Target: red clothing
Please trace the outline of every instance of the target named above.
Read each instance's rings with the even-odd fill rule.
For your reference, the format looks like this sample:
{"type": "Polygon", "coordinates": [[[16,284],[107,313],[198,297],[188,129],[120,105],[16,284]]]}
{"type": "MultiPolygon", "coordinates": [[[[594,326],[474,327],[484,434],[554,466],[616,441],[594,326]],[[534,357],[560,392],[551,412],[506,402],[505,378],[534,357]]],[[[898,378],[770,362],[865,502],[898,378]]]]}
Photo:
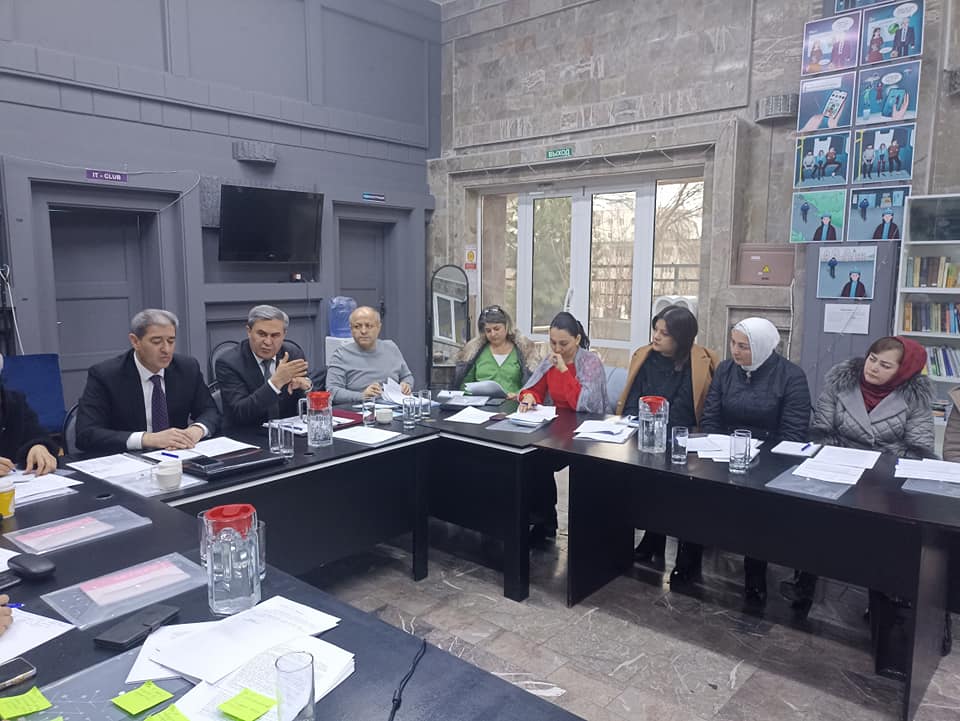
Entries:
{"type": "Polygon", "coordinates": [[[576,410],[581,390],[581,385],[576,376],[576,367],[572,363],[567,365],[567,371],[562,373],[554,367],[550,368],[544,376],[533,386],[523,391],[522,395],[529,393],[534,395],[538,404],[543,403],[548,391],[555,407],[576,410]]]}
{"type": "Polygon", "coordinates": [[[866,408],[868,413],[874,409],[886,396],[921,372],[928,361],[925,348],[917,342],[901,336],[892,337],[903,345],[903,353],[898,370],[894,377],[884,385],[874,385],[869,383],[861,373],[860,386],[866,408]]]}

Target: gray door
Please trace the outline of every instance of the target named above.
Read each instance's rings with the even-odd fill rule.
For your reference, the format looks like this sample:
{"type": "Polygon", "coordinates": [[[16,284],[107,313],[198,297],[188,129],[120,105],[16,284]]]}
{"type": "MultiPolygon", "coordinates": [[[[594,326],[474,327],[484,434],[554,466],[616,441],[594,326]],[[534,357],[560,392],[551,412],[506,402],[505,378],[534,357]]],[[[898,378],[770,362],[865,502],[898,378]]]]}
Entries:
{"type": "Polygon", "coordinates": [[[141,235],[138,215],[132,212],[71,208],[51,208],[50,217],[61,369],[66,407],[70,408],[78,399],[84,387],[87,369],[93,364],[122,353],[130,347],[128,337],[130,317],[144,307],[141,235]]]}
{"type": "Polygon", "coordinates": [[[385,292],[385,229],[382,223],[347,220],[340,220],[339,227],[340,288],[339,295],[353,297],[359,306],[369,306],[379,309],[384,313],[382,337],[390,337],[386,331],[390,323],[392,309],[387,307],[385,292]]]}

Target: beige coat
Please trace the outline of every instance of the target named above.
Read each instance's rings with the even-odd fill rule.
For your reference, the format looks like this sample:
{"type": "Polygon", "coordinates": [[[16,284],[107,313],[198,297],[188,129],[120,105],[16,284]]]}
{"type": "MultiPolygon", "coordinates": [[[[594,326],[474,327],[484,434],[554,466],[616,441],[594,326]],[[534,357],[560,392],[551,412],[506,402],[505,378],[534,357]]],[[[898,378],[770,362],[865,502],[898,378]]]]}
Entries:
{"type": "MultiPolygon", "coordinates": [[[[716,353],[694,343],[690,353],[691,372],[695,413],[698,423],[700,422],[704,404],[714,373],[719,361],[716,353]]],[[[653,345],[646,345],[636,350],[632,357],[627,379],[616,409],[616,415],[622,415],[624,405],[637,374],[651,351],[653,345]]]]}

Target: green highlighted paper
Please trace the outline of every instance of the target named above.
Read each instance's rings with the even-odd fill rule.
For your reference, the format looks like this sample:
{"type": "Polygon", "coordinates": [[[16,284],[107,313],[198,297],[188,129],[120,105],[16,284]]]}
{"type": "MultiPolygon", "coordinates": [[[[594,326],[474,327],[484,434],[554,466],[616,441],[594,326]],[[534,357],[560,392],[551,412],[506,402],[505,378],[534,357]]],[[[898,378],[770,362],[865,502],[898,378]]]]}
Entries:
{"type": "Polygon", "coordinates": [[[255,721],[277,704],[275,700],[248,689],[245,689],[238,694],[218,707],[220,711],[238,721],[255,721]]]}
{"type": "Polygon", "coordinates": [[[137,715],[173,697],[171,693],[156,685],[152,681],[148,681],[140,687],[112,699],[114,704],[131,715],[137,715]]]}
{"type": "Polygon", "coordinates": [[[190,721],[183,714],[173,703],[161,711],[146,718],[146,721],[190,721]]]}
{"type": "Polygon", "coordinates": [[[23,694],[7,697],[0,699],[0,716],[4,719],[13,719],[50,708],[52,705],[45,697],[36,685],[29,691],[23,694]]]}

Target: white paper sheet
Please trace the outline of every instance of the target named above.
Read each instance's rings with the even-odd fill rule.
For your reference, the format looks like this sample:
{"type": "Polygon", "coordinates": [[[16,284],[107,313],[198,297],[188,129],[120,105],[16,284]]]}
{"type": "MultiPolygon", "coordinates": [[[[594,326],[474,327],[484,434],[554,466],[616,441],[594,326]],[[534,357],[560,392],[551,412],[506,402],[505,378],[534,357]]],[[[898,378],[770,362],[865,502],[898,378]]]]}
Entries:
{"type": "Polygon", "coordinates": [[[183,459],[188,459],[200,456],[214,457],[248,449],[254,449],[258,446],[232,439],[224,436],[207,439],[196,444],[193,449],[175,450],[160,450],[143,453],[145,457],[160,461],[166,460],[172,457],[183,459]]]}
{"type": "Polygon", "coordinates": [[[17,472],[17,474],[7,474],[14,479],[15,487],[15,503],[23,503],[40,496],[47,496],[52,497],[55,493],[76,485],[82,485],[82,482],[54,474],[39,476],[27,475],[17,472]]]}
{"type": "MultiPolygon", "coordinates": [[[[276,659],[283,654],[299,651],[310,653],[314,659],[314,676],[315,702],[319,700],[354,672],[354,656],[347,651],[319,639],[306,636],[272,648],[254,657],[242,667],[216,684],[201,682],[176,702],[178,709],[193,721],[224,721],[224,717],[217,707],[246,688],[276,699],[276,659]]],[[[273,707],[257,721],[278,721],[278,707],[273,707]]]]}
{"type": "Polygon", "coordinates": [[[180,674],[151,660],[151,656],[165,646],[181,638],[188,636],[213,625],[218,622],[215,621],[162,626],[148,636],[141,648],[139,653],[126,679],[126,684],[140,683],[150,680],[160,680],[180,677],[180,674]]]}
{"type": "Polygon", "coordinates": [[[863,469],[873,468],[882,453],[875,451],[854,449],[825,445],[816,456],[816,460],[820,463],[825,464],[840,465],[863,469]]]}
{"type": "Polygon", "coordinates": [[[334,431],[334,439],[345,440],[368,445],[374,445],[388,441],[401,435],[399,432],[389,431],[360,425],[345,429],[334,431]]]}
{"type": "Polygon", "coordinates": [[[446,421],[450,421],[471,424],[482,424],[488,422],[495,413],[484,411],[472,407],[468,407],[444,419],[446,421]]]}
{"type": "Polygon", "coordinates": [[[508,393],[495,381],[489,380],[466,383],[466,391],[472,395],[485,396],[492,398],[506,398],[508,393]]]}
{"type": "Polygon", "coordinates": [[[587,440],[612,443],[620,444],[624,443],[632,437],[638,430],[631,426],[620,425],[617,431],[613,432],[605,430],[593,432],[578,433],[574,435],[574,440],[587,440]]]}
{"type": "Polygon", "coordinates": [[[939,481],[954,483],[960,483],[960,463],[927,459],[920,460],[906,459],[898,459],[894,477],[939,481]]]}
{"type": "Polygon", "coordinates": [[[403,393],[400,384],[396,381],[392,379],[387,379],[383,387],[381,395],[381,399],[395,405],[402,405],[403,398],[412,396],[403,393]]]}
{"type": "Polygon", "coordinates": [[[539,405],[535,408],[524,411],[517,411],[507,416],[508,420],[514,423],[522,425],[536,425],[553,420],[556,416],[556,410],[555,406],[539,405]]]}
{"type": "Polygon", "coordinates": [[[4,548],[0,548],[0,569],[5,570],[9,569],[7,561],[14,556],[19,555],[24,552],[20,550],[9,550],[4,548]]]}
{"type": "Polygon", "coordinates": [[[148,472],[153,464],[125,454],[115,454],[97,458],[69,463],[68,466],[87,474],[108,481],[115,477],[148,472]]]}
{"type": "Polygon", "coordinates": [[[13,623],[0,638],[0,664],[13,659],[74,628],[71,624],[31,613],[21,609],[12,609],[13,623]]]}
{"type": "Polygon", "coordinates": [[[825,304],[824,309],[824,317],[823,332],[828,333],[859,334],[865,335],[869,334],[870,304],[825,304]]]}
{"type": "Polygon", "coordinates": [[[713,451],[718,451],[725,447],[729,447],[729,440],[726,436],[726,443],[723,447],[715,441],[715,436],[689,436],[687,448],[688,452],[713,451]]]}
{"type": "Polygon", "coordinates": [[[821,447],[821,444],[796,442],[788,441],[782,441],[770,450],[772,453],[802,457],[813,457],[821,447]]]}
{"type": "Polygon", "coordinates": [[[260,653],[304,635],[315,635],[334,627],[340,619],[277,595],[251,609],[226,618],[207,629],[170,643],[151,655],[151,660],[188,676],[215,683],[260,653]]]}
{"type": "Polygon", "coordinates": [[[793,475],[820,480],[826,482],[839,483],[847,485],[856,485],[864,469],[832,463],[825,463],[816,458],[812,458],[804,461],[793,471],[793,475]]]}

